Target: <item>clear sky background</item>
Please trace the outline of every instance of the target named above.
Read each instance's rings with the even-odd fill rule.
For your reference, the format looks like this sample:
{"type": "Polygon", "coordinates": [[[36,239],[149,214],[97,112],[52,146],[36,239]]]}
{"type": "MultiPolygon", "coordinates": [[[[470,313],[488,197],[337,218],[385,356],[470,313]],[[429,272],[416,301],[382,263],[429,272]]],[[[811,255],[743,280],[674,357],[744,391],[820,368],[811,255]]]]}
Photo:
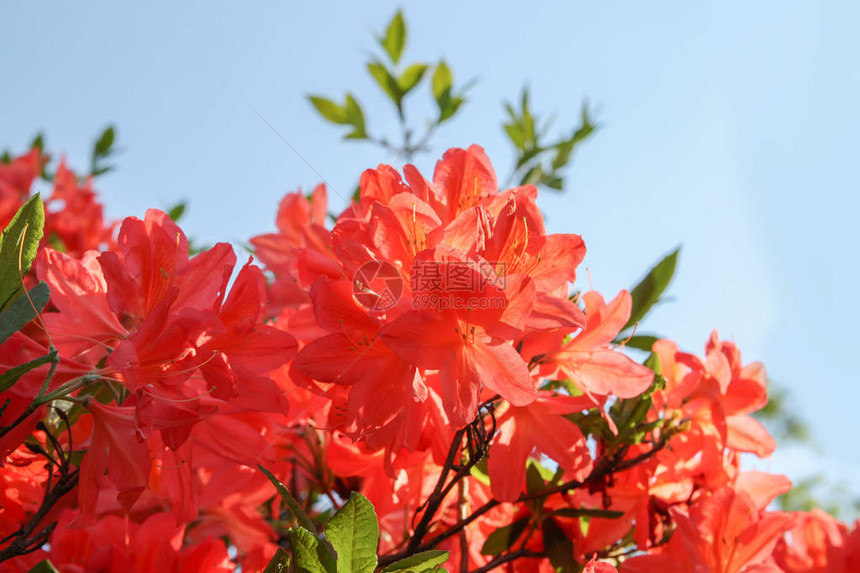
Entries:
{"type": "MultiPolygon", "coordinates": [[[[857,3],[792,1],[768,2],[468,2],[444,0],[403,5],[410,33],[404,58],[431,63],[444,56],[459,81],[478,79],[461,114],[438,132],[432,153],[415,162],[427,174],[447,146],[484,145],[503,180],[510,170],[512,153],[502,134],[503,99],[514,100],[527,82],[536,110],[557,115],[557,127],[573,127],[584,98],[601,109],[602,130],[578,150],[563,195],[544,194],[541,203],[551,232],[577,232],[585,238],[593,286],[609,296],[634,284],[652,263],[679,244],[684,245],[671,300],[653,313],[642,330],[671,336],[687,350],[700,353],[712,329],[740,344],[745,361],[762,360],[774,382],[791,390],[791,406],[812,425],[814,448],[787,448],[755,467],[800,477],[818,471],[860,493],[858,343],[859,308],[857,302],[858,137],[860,133],[860,42],[856,27],[860,14],[857,3]]],[[[399,5],[393,2],[196,2],[5,4],[0,9],[0,146],[22,152],[37,131],[45,131],[50,150],[64,152],[74,168],[87,169],[92,140],[108,122],[118,126],[118,169],[97,182],[110,216],[117,218],[188,200],[183,226],[199,242],[240,241],[272,229],[277,202],[286,191],[317,184],[319,177],[255,114],[256,109],[342,196],[349,196],[362,169],[397,159],[368,145],[340,141],[341,132],[319,118],[304,98],[309,92],[339,97],[349,88],[363,105],[371,132],[396,134],[396,121],[363,67],[374,46],[371,32],[381,30],[399,5]]],[[[430,110],[428,90],[408,96],[407,104],[430,110]]]]}

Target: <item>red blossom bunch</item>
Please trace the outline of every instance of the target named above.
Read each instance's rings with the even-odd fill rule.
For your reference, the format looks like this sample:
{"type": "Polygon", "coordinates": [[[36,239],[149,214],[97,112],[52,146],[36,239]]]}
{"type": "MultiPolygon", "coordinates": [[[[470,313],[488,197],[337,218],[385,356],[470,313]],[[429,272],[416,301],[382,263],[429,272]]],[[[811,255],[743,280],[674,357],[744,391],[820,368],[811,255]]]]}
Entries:
{"type": "MultiPolygon", "coordinates": [[[[401,174],[385,164],[362,174],[358,197],[328,226],[326,188],[286,195],[277,212],[277,232],[251,238],[255,258],[239,268],[233,248],[223,242],[192,255],[185,234],[171,218],[157,209],[115,225],[105,222],[89,180],[83,183],[61,163],[45,206],[44,235],[30,270],[19,269],[31,294],[44,283],[51,296],[27,325],[3,336],[0,359],[6,378],[0,396],[0,571],[28,571],[46,558],[58,571],[261,571],[281,548],[292,548],[295,567],[301,564],[294,521],[315,530],[356,491],[372,502],[379,531],[377,554],[380,567],[433,550],[447,550],[449,567],[472,571],[766,572],[853,571],[860,568],[860,534],[821,512],[793,513],[769,510],[772,500],[792,487],[786,477],[741,470],[742,453],[769,457],[777,443],[750,414],[767,404],[767,383],[761,363],[744,364],[737,346],[712,334],[701,356],[683,352],[670,340],[657,340],[644,364],[633,359],[619,337],[634,311],[631,293],[575,292],[576,271],[587,252],[581,236],[546,233],[533,185],[500,190],[492,167],[481,147],[446,151],[430,181],[408,164],[401,174]],[[272,473],[290,492],[281,496],[260,467],[272,473]]],[[[0,218],[7,227],[21,206],[31,205],[31,187],[47,161],[36,149],[0,167],[0,218]]]]}

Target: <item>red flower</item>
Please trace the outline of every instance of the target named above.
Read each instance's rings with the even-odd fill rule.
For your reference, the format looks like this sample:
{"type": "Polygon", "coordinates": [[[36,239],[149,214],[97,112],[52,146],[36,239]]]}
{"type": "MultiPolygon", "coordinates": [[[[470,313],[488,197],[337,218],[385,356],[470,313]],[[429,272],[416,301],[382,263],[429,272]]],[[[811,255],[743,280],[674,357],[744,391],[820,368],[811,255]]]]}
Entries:
{"type": "Polygon", "coordinates": [[[100,481],[107,471],[108,477],[118,489],[117,500],[126,512],[137,500],[148,484],[150,468],[149,452],[146,444],[137,433],[133,407],[123,407],[104,405],[95,400],[89,400],[87,408],[93,417],[93,430],[89,447],[84,457],[80,472],[80,481],[78,489],[78,501],[82,512],[77,521],[82,525],[87,525],[93,522],[99,497],[100,481]]]}
{"type": "Polygon", "coordinates": [[[607,305],[599,293],[593,291],[583,294],[587,323],[582,331],[558,350],[547,352],[543,362],[557,368],[559,373],[572,381],[586,393],[601,396],[612,395],[622,398],[630,398],[641,394],[653,382],[653,372],[612,348],[612,343],[629,318],[632,307],[632,299],[629,293],[623,290],[607,305]]]}
{"type": "MultiPolygon", "coordinates": [[[[462,427],[472,421],[477,413],[479,397],[484,386],[518,407],[529,404],[538,396],[526,364],[510,342],[520,330],[505,317],[505,306],[517,306],[516,295],[528,296],[528,290],[512,293],[487,283],[478,288],[473,287],[460,290],[435,289],[412,293],[415,301],[430,296],[430,308],[411,310],[383,328],[383,341],[406,360],[418,367],[439,371],[442,398],[448,418],[455,427],[462,427]],[[432,308],[433,300],[449,300],[445,309],[432,308]]],[[[442,276],[450,265],[456,265],[471,286],[487,281],[487,269],[451,249],[438,247],[424,253],[420,259],[422,271],[431,276],[442,276]]]]}
{"type": "Polygon", "coordinates": [[[777,541],[792,524],[795,518],[785,513],[761,513],[748,495],[741,491],[723,488],[694,505],[688,514],[680,510],[671,510],[678,527],[665,550],[658,554],[632,558],[623,565],[623,573],[637,573],[670,571],[697,573],[763,573],[767,571],[781,571],[770,558],[777,541]]]}
{"type": "Polygon", "coordinates": [[[527,459],[536,451],[549,457],[565,471],[564,480],[582,480],[591,469],[591,457],[582,432],[576,425],[564,418],[566,414],[587,408],[588,404],[581,399],[542,393],[534,402],[522,407],[511,406],[497,416],[499,434],[494,440],[489,452],[488,468],[494,497],[501,501],[515,501],[522,492],[525,481],[527,459]]]}
{"type": "Polygon", "coordinates": [[[310,291],[317,323],[331,333],[308,343],[299,353],[293,366],[303,374],[322,382],[348,385],[350,389],[344,420],[344,429],[356,439],[374,434],[396,419],[406,403],[426,398],[426,389],[416,374],[415,366],[395,354],[382,340],[379,333],[380,321],[370,316],[353,299],[351,281],[331,281],[321,277],[310,291]]]}
{"type": "Polygon", "coordinates": [[[41,171],[42,167],[42,158],[41,153],[37,148],[33,148],[27,153],[14,159],[8,164],[0,162],[0,228],[5,228],[18,210],[28,198],[32,184],[41,171]]]}

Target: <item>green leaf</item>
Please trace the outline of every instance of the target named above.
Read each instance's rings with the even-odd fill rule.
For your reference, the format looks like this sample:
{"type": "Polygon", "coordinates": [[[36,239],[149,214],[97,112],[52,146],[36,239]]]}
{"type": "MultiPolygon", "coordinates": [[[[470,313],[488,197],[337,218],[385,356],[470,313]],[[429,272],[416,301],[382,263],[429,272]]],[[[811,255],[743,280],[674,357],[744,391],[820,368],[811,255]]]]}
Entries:
{"type": "Polygon", "coordinates": [[[30,149],[37,148],[40,152],[44,152],[44,137],[42,133],[38,133],[33,140],[30,145],[30,149]]]}
{"type": "Polygon", "coordinates": [[[309,531],[301,527],[291,528],[289,532],[293,554],[294,566],[299,573],[337,573],[337,566],[335,558],[326,544],[309,531]]]}
{"type": "Polygon", "coordinates": [[[585,412],[574,412],[564,416],[581,428],[583,433],[605,441],[609,441],[615,438],[616,434],[610,430],[608,423],[602,414],[599,409],[594,408],[585,412]]]}
{"type": "Polygon", "coordinates": [[[553,511],[551,515],[562,517],[581,517],[583,516],[612,519],[616,519],[623,516],[625,512],[600,509],[576,508],[567,507],[553,511]]]}
{"type": "Polygon", "coordinates": [[[659,356],[655,353],[652,352],[645,361],[644,365],[653,371],[657,375],[662,375],[662,368],[659,356]]]}
{"type": "Polygon", "coordinates": [[[278,550],[262,573],[287,573],[289,570],[290,561],[289,556],[282,548],[278,547],[278,550]]]}
{"type": "Polygon", "coordinates": [[[428,67],[426,64],[414,64],[406,69],[397,81],[400,92],[404,95],[413,89],[422,79],[428,67]]]}
{"type": "Polygon", "coordinates": [[[29,299],[25,296],[20,296],[14,300],[8,308],[0,313],[0,344],[4,343],[13,333],[17,332],[33,319],[36,317],[36,312],[42,310],[47,303],[50,295],[48,286],[44,281],[40,281],[35,287],[29,291],[29,299]]]}
{"type": "Polygon", "coordinates": [[[576,143],[572,139],[561,143],[556,146],[556,155],[553,159],[551,164],[552,170],[560,169],[568,164],[576,143]]]}
{"type": "Polygon", "coordinates": [[[346,137],[353,139],[362,139],[367,137],[365,125],[365,118],[361,107],[351,94],[347,93],[344,109],[349,124],[353,125],[356,128],[346,137]]]}
{"type": "Polygon", "coordinates": [[[21,277],[29,271],[32,262],[35,258],[39,243],[42,237],[45,217],[43,204],[39,193],[36,193],[21,207],[0,236],[0,310],[5,309],[23,290],[21,277]]]}
{"type": "Polygon", "coordinates": [[[551,563],[556,570],[567,571],[578,571],[578,566],[573,556],[573,543],[559,526],[551,519],[545,519],[541,525],[543,536],[543,541],[545,548],[545,552],[551,563]]]}
{"type": "Polygon", "coordinates": [[[549,174],[545,174],[540,180],[540,184],[546,187],[554,190],[561,191],[563,187],[563,179],[558,176],[549,174]]]}
{"type": "Polygon", "coordinates": [[[580,524],[580,529],[582,533],[583,537],[587,537],[589,532],[590,524],[590,518],[587,516],[583,516],[579,518],[580,524]]]}
{"type": "Polygon", "coordinates": [[[680,247],[665,257],[651,269],[642,281],[632,289],[631,293],[633,301],[631,316],[623,330],[631,327],[642,319],[653,306],[659,301],[661,296],[672,280],[675,270],[680,247]]]}
{"type": "Polygon", "coordinates": [[[289,508],[299,523],[309,531],[317,531],[313,522],[302,509],[298,502],[280,481],[276,478],[265,468],[258,463],[258,467],[276,488],[278,492],[289,508]]]}
{"type": "Polygon", "coordinates": [[[537,145],[537,143],[532,139],[527,139],[527,150],[523,152],[517,161],[515,167],[518,169],[537,157],[546,150],[537,145]]]}
{"type": "Polygon", "coordinates": [[[399,9],[389,24],[384,38],[382,39],[381,43],[391,60],[395,65],[398,63],[404,49],[406,40],[406,26],[402,13],[399,9]]]}
{"type": "Polygon", "coordinates": [[[441,123],[453,116],[464,102],[464,97],[456,96],[446,100],[446,101],[440,112],[440,116],[437,123],[441,123]]]}
{"type": "Polygon", "coordinates": [[[470,470],[470,475],[481,483],[486,486],[490,486],[490,479],[488,474],[487,463],[488,458],[485,456],[479,460],[477,464],[473,465],[470,470]]]}
{"type": "Polygon", "coordinates": [[[91,171],[91,175],[96,176],[101,175],[108,172],[113,170],[115,166],[105,166],[103,167],[93,168],[91,171]]]}
{"type": "Polygon", "coordinates": [[[525,147],[525,135],[521,126],[515,122],[510,124],[504,124],[504,128],[509,138],[518,150],[523,150],[525,147]]]}
{"type": "Polygon", "coordinates": [[[520,185],[525,185],[530,184],[534,185],[539,183],[542,179],[544,175],[542,166],[538,164],[529,169],[524,175],[521,180],[520,185]]]}
{"type": "Polygon", "coordinates": [[[615,422],[618,429],[618,436],[617,441],[622,442],[634,431],[639,423],[644,421],[652,404],[652,398],[647,393],[633,398],[622,400],[618,400],[610,409],[610,414],[615,422]]]}
{"type": "Polygon", "coordinates": [[[658,419],[648,423],[647,419],[648,413],[652,406],[654,393],[665,388],[666,380],[660,373],[661,369],[659,357],[653,352],[643,364],[655,373],[652,383],[643,393],[635,397],[627,399],[620,399],[611,406],[609,412],[616,425],[618,432],[612,441],[614,444],[629,443],[638,444],[651,432],[662,424],[664,420],[658,419]]]}
{"type": "Polygon", "coordinates": [[[447,561],[449,555],[449,551],[437,550],[429,550],[423,552],[417,553],[394,563],[383,569],[381,573],[428,573],[434,571],[445,570],[440,567],[447,561]]]}
{"type": "Polygon", "coordinates": [[[97,176],[105,173],[113,169],[113,166],[100,165],[100,161],[106,158],[112,154],[112,149],[115,139],[115,131],[113,126],[108,126],[102,133],[95,143],[93,148],[92,155],[90,172],[92,176],[97,176]]]}
{"type": "Polygon", "coordinates": [[[521,107],[522,113],[521,122],[526,135],[526,139],[530,147],[537,147],[537,134],[535,128],[535,118],[529,108],[529,94],[528,87],[524,85],[521,100],[521,107]]]}
{"type": "Polygon", "coordinates": [[[541,469],[537,463],[530,459],[527,463],[526,482],[526,486],[528,494],[534,494],[544,490],[547,486],[544,478],[542,475],[541,469]]]}
{"type": "Polygon", "coordinates": [[[657,336],[646,334],[635,335],[626,339],[625,346],[645,351],[650,351],[654,343],[658,340],[657,336]]]}
{"type": "Polygon", "coordinates": [[[174,222],[178,222],[184,213],[186,208],[186,202],[180,202],[168,210],[167,214],[174,222]]]}
{"type": "Polygon", "coordinates": [[[572,139],[575,143],[583,140],[590,136],[594,132],[597,127],[591,120],[587,100],[583,104],[581,112],[581,126],[574,134],[572,139]]]}
{"type": "Polygon", "coordinates": [[[110,155],[110,151],[115,139],[115,131],[113,126],[109,126],[104,131],[94,145],[93,154],[94,160],[105,156],[110,155]]]}
{"type": "Polygon", "coordinates": [[[328,522],[325,527],[326,539],[331,543],[337,554],[337,573],[371,573],[375,570],[377,563],[377,548],[379,535],[377,517],[372,504],[367,498],[357,492],[353,492],[347,502],[328,522]]]}
{"type": "Polygon", "coordinates": [[[344,108],[348,120],[350,124],[359,127],[364,128],[365,124],[365,121],[362,109],[358,103],[350,93],[347,93],[346,98],[346,102],[344,108]]]}
{"type": "Polygon", "coordinates": [[[44,559],[46,560],[41,561],[29,570],[29,573],[60,573],[58,569],[53,565],[49,559],[44,559]]]}
{"type": "Polygon", "coordinates": [[[434,72],[432,80],[432,90],[434,98],[439,105],[441,111],[442,106],[441,102],[445,97],[450,95],[453,79],[450,69],[444,61],[440,61],[434,72]]]}
{"type": "Polygon", "coordinates": [[[312,104],[323,117],[331,122],[338,124],[349,124],[347,110],[334,102],[326,98],[318,96],[307,96],[312,104]]]}
{"type": "Polygon", "coordinates": [[[519,538],[525,530],[529,522],[529,518],[525,517],[515,521],[508,525],[495,530],[487,538],[481,550],[482,555],[498,555],[510,548],[519,538]]]}
{"type": "Polygon", "coordinates": [[[380,87],[399,108],[401,103],[402,97],[399,86],[395,78],[383,64],[377,61],[367,63],[367,69],[380,87]]]}

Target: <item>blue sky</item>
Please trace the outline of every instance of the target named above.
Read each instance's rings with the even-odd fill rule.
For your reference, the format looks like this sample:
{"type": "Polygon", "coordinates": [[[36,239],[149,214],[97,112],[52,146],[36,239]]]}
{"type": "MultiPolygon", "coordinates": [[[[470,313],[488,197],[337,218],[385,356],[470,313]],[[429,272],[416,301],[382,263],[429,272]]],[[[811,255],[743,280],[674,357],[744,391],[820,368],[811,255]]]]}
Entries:
{"type": "MultiPolygon", "coordinates": [[[[858,279],[855,220],[859,212],[857,155],[860,124],[859,8],[850,2],[653,2],[649,3],[497,2],[468,3],[445,1],[404,5],[410,33],[405,59],[433,62],[444,56],[460,81],[478,78],[462,114],[439,131],[432,153],[415,161],[427,174],[446,147],[483,144],[503,179],[511,167],[511,152],[501,132],[502,99],[514,99],[528,82],[536,110],[556,114],[558,127],[573,126],[583,98],[601,109],[602,130],[578,151],[563,194],[540,199],[551,231],[581,233],[589,250],[586,260],[595,288],[609,295],[633,284],[650,264],[680,243],[683,248],[672,300],[656,310],[642,329],[673,337],[687,350],[700,352],[712,328],[739,344],[746,360],[763,360],[773,381],[790,389],[794,409],[812,425],[816,448],[787,450],[755,466],[799,477],[818,470],[860,492],[860,449],[856,448],[860,309],[853,300],[858,279]]],[[[394,134],[397,122],[363,68],[374,47],[371,32],[380,30],[400,4],[339,2],[269,3],[161,2],[134,5],[94,2],[79,6],[14,3],[0,7],[0,53],[5,61],[0,103],[0,145],[21,151],[39,129],[46,133],[50,150],[65,152],[72,165],[85,169],[93,137],[109,122],[118,128],[118,169],[97,183],[111,216],[120,217],[186,199],[190,205],[182,226],[200,242],[239,241],[272,229],[276,203],[286,191],[317,184],[319,177],[256,115],[261,114],[341,195],[348,196],[362,169],[397,159],[368,145],[341,142],[341,132],[319,119],[304,98],[309,92],[339,97],[349,88],[363,105],[371,131],[394,134]]],[[[430,108],[427,92],[408,96],[415,118],[430,108]]]]}

